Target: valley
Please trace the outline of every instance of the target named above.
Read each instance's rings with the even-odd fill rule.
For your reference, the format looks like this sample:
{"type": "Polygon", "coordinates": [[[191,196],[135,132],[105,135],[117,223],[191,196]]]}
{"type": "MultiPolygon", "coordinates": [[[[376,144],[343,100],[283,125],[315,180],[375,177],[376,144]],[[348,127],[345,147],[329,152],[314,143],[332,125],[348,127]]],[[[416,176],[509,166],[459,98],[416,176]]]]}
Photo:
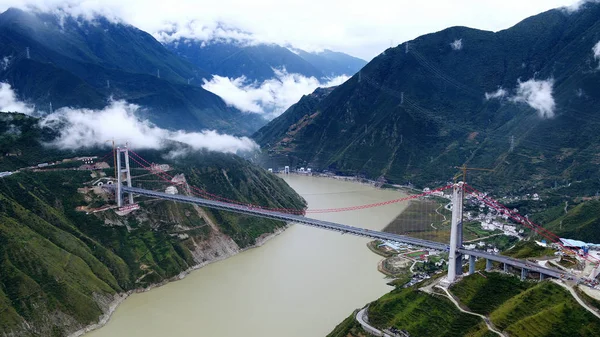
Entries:
{"type": "Polygon", "coordinates": [[[0,336],[329,336],[333,337],[500,336],[596,336],[600,330],[600,154],[598,105],[600,96],[600,0],[545,0],[490,2],[373,3],[227,1],[204,3],[185,1],[66,1],[0,0],[0,336]]]}

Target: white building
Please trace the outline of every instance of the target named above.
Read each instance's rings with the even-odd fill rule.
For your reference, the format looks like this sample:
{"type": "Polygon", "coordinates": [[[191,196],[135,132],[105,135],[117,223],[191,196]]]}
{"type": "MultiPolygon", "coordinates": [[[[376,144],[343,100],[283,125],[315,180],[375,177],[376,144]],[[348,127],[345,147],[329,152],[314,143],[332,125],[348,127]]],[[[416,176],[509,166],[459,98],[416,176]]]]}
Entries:
{"type": "Polygon", "coordinates": [[[165,189],[165,193],[168,194],[174,195],[179,193],[178,192],[178,191],[176,187],[174,186],[169,186],[165,189]]]}

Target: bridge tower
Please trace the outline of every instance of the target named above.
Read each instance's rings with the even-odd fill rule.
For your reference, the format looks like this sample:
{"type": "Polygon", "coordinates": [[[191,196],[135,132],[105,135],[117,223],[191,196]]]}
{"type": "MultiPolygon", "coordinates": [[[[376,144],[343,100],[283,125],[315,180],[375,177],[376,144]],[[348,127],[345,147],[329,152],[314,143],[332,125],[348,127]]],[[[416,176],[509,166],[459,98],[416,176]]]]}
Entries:
{"type": "Polygon", "coordinates": [[[448,273],[447,280],[451,283],[455,281],[458,273],[459,277],[462,273],[462,254],[457,250],[463,246],[463,233],[462,228],[464,187],[464,182],[460,182],[453,185],[452,212],[452,216],[450,240],[449,254],[448,273]]]}
{"type": "MultiPolygon", "coordinates": [[[[122,187],[123,181],[123,175],[125,175],[125,180],[127,184],[127,187],[132,187],[130,170],[129,159],[129,153],[127,147],[118,147],[115,149],[116,161],[117,189],[116,193],[117,203],[118,207],[124,207],[122,187]],[[125,165],[124,169],[122,166],[122,156],[123,154],[125,165]]],[[[132,193],[128,193],[128,202],[130,205],[134,203],[132,193]]]]}

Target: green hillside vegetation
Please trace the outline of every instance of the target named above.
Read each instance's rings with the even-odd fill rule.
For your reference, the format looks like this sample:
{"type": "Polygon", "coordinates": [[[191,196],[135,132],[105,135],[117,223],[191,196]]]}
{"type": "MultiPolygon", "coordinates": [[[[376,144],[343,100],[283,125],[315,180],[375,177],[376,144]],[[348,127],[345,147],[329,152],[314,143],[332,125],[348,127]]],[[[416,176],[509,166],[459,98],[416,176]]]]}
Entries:
{"type": "Polygon", "coordinates": [[[520,241],[513,246],[509,249],[503,252],[502,254],[510,257],[523,259],[526,258],[542,257],[549,256],[553,257],[556,251],[554,249],[543,247],[539,245],[532,241],[520,241]]]}
{"type": "Polygon", "coordinates": [[[542,282],[507,301],[490,314],[491,321],[499,328],[507,332],[512,336],[596,336],[600,328],[600,320],[580,306],[567,291],[555,284],[548,282],[542,282]]]}
{"type": "MultiPolygon", "coordinates": [[[[0,335],[39,336],[63,336],[95,322],[113,300],[115,294],[165,281],[199,263],[218,257],[219,251],[243,249],[254,244],[257,238],[285,225],[281,222],[231,214],[226,212],[209,210],[200,211],[191,205],[138,198],[142,209],[125,216],[119,216],[112,210],[88,214],[75,208],[82,206],[92,208],[114,203],[103,195],[89,189],[92,178],[89,171],[75,171],[64,165],[63,170],[37,172],[22,170],[0,180],[0,335]],[[219,244],[213,239],[223,235],[232,238],[236,246],[204,251],[198,248],[219,244]],[[217,228],[213,229],[208,222],[216,223],[217,228]]],[[[169,161],[163,158],[165,151],[141,151],[142,156],[153,162],[169,163],[173,168],[171,174],[183,173],[189,183],[212,193],[242,202],[274,207],[303,209],[306,203],[283,180],[235,155],[202,151],[190,152],[189,156],[169,161]]],[[[11,170],[45,161],[81,155],[104,154],[108,149],[72,151],[59,151],[43,146],[41,140],[51,141],[55,135],[51,130],[39,129],[36,119],[20,114],[0,114],[0,171],[11,170]]],[[[143,187],[164,189],[166,185],[158,180],[144,183],[143,187]]],[[[113,175],[112,168],[102,173],[113,175]]]]}
{"type": "MultiPolygon", "coordinates": [[[[494,326],[508,335],[517,337],[524,336],[596,336],[600,328],[600,321],[577,303],[570,293],[551,281],[538,282],[520,281],[517,277],[498,273],[483,272],[484,276],[477,274],[464,277],[449,289],[466,309],[489,317],[494,326]]],[[[478,317],[460,312],[447,298],[422,292],[415,287],[402,289],[397,288],[369,305],[369,322],[379,328],[395,327],[406,330],[413,336],[497,336],[487,329],[483,321],[478,317]]],[[[354,318],[354,314],[339,325],[328,336],[340,336],[363,337],[362,330],[354,318]]]]}
{"type": "Polygon", "coordinates": [[[49,141],[56,136],[55,132],[47,128],[43,129],[39,127],[38,119],[23,114],[15,113],[4,113],[0,112],[0,171],[12,171],[20,168],[60,159],[73,155],[72,151],[61,151],[56,149],[43,147],[41,143],[49,141]]]}
{"type": "MultiPolygon", "coordinates": [[[[62,335],[95,321],[105,308],[100,304],[109,302],[113,293],[150,285],[170,278],[198,263],[190,253],[197,247],[195,242],[208,241],[215,234],[191,205],[166,202],[141,203],[144,208],[125,217],[118,217],[111,210],[93,215],[75,211],[76,206],[86,205],[88,196],[77,192],[77,188],[90,180],[89,172],[71,171],[19,173],[3,178],[0,187],[0,296],[0,300],[10,304],[3,314],[0,329],[3,333],[16,332],[25,335],[62,335]],[[190,228],[184,232],[190,237],[182,239],[171,236],[170,232],[179,233],[179,228],[190,228]],[[23,330],[23,319],[33,327],[27,331],[23,330]]],[[[229,188],[233,195],[241,192],[237,189],[253,191],[242,201],[258,203],[268,198],[275,207],[303,207],[303,201],[276,178],[258,174],[262,169],[244,166],[236,172],[230,171],[229,175],[236,178],[229,188]],[[265,190],[274,192],[265,197],[265,190]]],[[[252,245],[257,237],[284,225],[280,222],[239,216],[219,211],[207,211],[212,220],[242,248],[252,245]]],[[[218,180],[224,173],[219,168],[209,166],[201,180],[218,180]]],[[[241,164],[231,160],[227,166],[234,167],[241,164]]]]}
{"type": "Polygon", "coordinates": [[[398,288],[385,295],[370,305],[369,310],[369,320],[372,325],[382,328],[393,327],[406,330],[413,336],[491,336],[484,323],[480,318],[461,312],[446,298],[421,292],[413,288],[402,289],[398,288]]]}
{"type": "Polygon", "coordinates": [[[600,242],[600,200],[591,200],[583,202],[568,210],[567,214],[562,213],[562,215],[551,222],[545,227],[548,229],[561,235],[561,237],[572,238],[578,238],[587,242],[591,242],[595,243],[600,242]]]}
{"type": "Polygon", "coordinates": [[[495,273],[485,273],[485,277],[478,274],[467,276],[451,287],[451,292],[471,311],[489,316],[495,326],[513,336],[595,336],[600,326],[600,321],[578,304],[568,292],[558,285],[548,281],[539,283],[520,281],[517,277],[495,273]]]}
{"type": "Polygon", "coordinates": [[[465,305],[472,311],[484,315],[488,315],[504,302],[535,285],[534,283],[522,282],[515,276],[498,273],[492,273],[484,272],[485,277],[478,274],[467,276],[462,280],[451,287],[452,294],[459,298],[461,303],[465,305]]]}

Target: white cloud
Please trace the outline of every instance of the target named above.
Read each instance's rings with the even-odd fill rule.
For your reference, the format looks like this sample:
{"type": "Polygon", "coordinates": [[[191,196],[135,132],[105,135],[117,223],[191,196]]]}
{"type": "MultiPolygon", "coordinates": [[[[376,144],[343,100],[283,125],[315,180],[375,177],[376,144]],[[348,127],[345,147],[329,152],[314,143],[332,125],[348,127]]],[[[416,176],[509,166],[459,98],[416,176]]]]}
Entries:
{"type": "Polygon", "coordinates": [[[206,130],[199,132],[169,131],[158,127],[146,120],[142,120],[134,115],[140,110],[139,106],[121,101],[112,101],[108,106],[101,110],[63,108],[42,118],[40,124],[60,131],[60,136],[49,145],[64,149],[70,149],[86,147],[105,146],[108,139],[115,139],[121,142],[126,141],[134,147],[138,148],[159,149],[164,147],[166,141],[170,140],[184,143],[195,149],[207,149],[213,151],[237,153],[237,151],[252,150],[259,147],[247,137],[235,137],[230,135],[220,134],[213,130],[206,130]]]}
{"type": "Polygon", "coordinates": [[[566,12],[571,13],[575,12],[582,8],[582,6],[588,3],[596,3],[600,2],[600,0],[578,0],[577,2],[573,3],[570,5],[566,6],[563,8],[566,12]]]}
{"type": "Polygon", "coordinates": [[[154,34],[157,39],[162,42],[167,42],[176,41],[180,39],[189,40],[212,41],[216,41],[228,43],[234,42],[249,45],[258,44],[261,42],[257,37],[250,33],[242,30],[231,27],[224,23],[212,22],[202,23],[197,20],[193,20],[185,24],[176,22],[172,22],[168,23],[169,27],[154,34]]]}
{"type": "Polygon", "coordinates": [[[12,57],[6,57],[6,56],[1,59],[3,60],[0,60],[0,66],[2,69],[3,70],[7,70],[10,65],[11,61],[12,61],[12,57]]]}
{"type": "MultiPolygon", "coordinates": [[[[128,103],[124,101],[112,101],[103,110],[62,108],[52,113],[42,116],[39,125],[52,128],[59,132],[60,136],[49,145],[64,149],[72,149],[90,147],[100,147],[108,145],[107,140],[112,139],[128,143],[137,148],[159,149],[164,147],[166,141],[175,141],[189,145],[192,149],[205,149],[213,151],[236,153],[237,152],[257,149],[258,145],[252,140],[246,137],[236,137],[219,133],[213,130],[204,130],[200,132],[171,131],[160,128],[148,121],[140,119],[136,114],[141,108],[137,105],[128,103]]],[[[0,82],[0,111],[7,112],[19,112],[29,114],[34,114],[34,107],[18,100],[15,93],[9,84],[0,82]]]]}
{"type": "Polygon", "coordinates": [[[0,82],[0,111],[5,112],[16,112],[28,114],[32,114],[34,111],[34,106],[18,100],[18,99],[15,93],[11,88],[10,84],[6,83],[0,82]]]}
{"type": "Polygon", "coordinates": [[[272,118],[279,115],[292,105],[296,103],[303,95],[310,93],[319,87],[328,87],[338,85],[346,81],[348,76],[341,76],[330,79],[327,83],[322,83],[314,77],[306,77],[299,74],[291,73],[287,73],[284,69],[280,70],[274,69],[276,77],[265,81],[261,83],[254,82],[250,82],[243,76],[235,79],[214,75],[210,81],[204,80],[203,88],[220,96],[227,104],[235,107],[242,111],[254,113],[264,114],[266,118],[272,118]]]}
{"type": "Polygon", "coordinates": [[[554,117],[555,103],[553,96],[552,97],[554,79],[542,80],[529,79],[531,80],[524,82],[519,81],[516,96],[510,99],[515,102],[522,102],[526,103],[537,111],[539,116],[542,118],[550,118],[554,117]]]}
{"type": "Polygon", "coordinates": [[[461,50],[463,46],[462,41],[462,39],[457,39],[450,44],[453,50],[461,50]]]}
{"type": "MultiPolygon", "coordinates": [[[[593,54],[594,52],[594,57],[596,60],[600,60],[600,41],[592,48],[593,54]]],[[[600,64],[598,65],[599,69],[600,69],[600,64]]]]}
{"type": "Polygon", "coordinates": [[[485,98],[486,100],[495,99],[500,99],[505,97],[508,93],[506,90],[500,87],[497,91],[489,93],[486,92],[485,94],[485,98]]]}
{"type": "Polygon", "coordinates": [[[368,3],[358,0],[348,0],[341,6],[338,0],[322,0],[310,2],[302,0],[277,1],[271,0],[222,0],[216,1],[174,0],[170,1],[146,0],[0,0],[0,11],[12,7],[26,8],[33,5],[48,11],[54,11],[59,7],[68,13],[87,18],[100,14],[107,16],[113,20],[122,20],[159,37],[163,31],[177,30],[179,36],[205,39],[217,36],[235,37],[232,32],[219,30],[219,22],[239,28],[241,32],[249,32],[255,40],[293,46],[307,50],[327,48],[370,59],[389,47],[389,41],[406,41],[421,35],[444,29],[451,26],[465,26],[494,31],[507,28],[528,16],[550,9],[574,4],[575,0],[508,0],[500,1],[458,0],[454,1],[436,0],[415,2],[380,0],[373,0],[368,3]]]}

